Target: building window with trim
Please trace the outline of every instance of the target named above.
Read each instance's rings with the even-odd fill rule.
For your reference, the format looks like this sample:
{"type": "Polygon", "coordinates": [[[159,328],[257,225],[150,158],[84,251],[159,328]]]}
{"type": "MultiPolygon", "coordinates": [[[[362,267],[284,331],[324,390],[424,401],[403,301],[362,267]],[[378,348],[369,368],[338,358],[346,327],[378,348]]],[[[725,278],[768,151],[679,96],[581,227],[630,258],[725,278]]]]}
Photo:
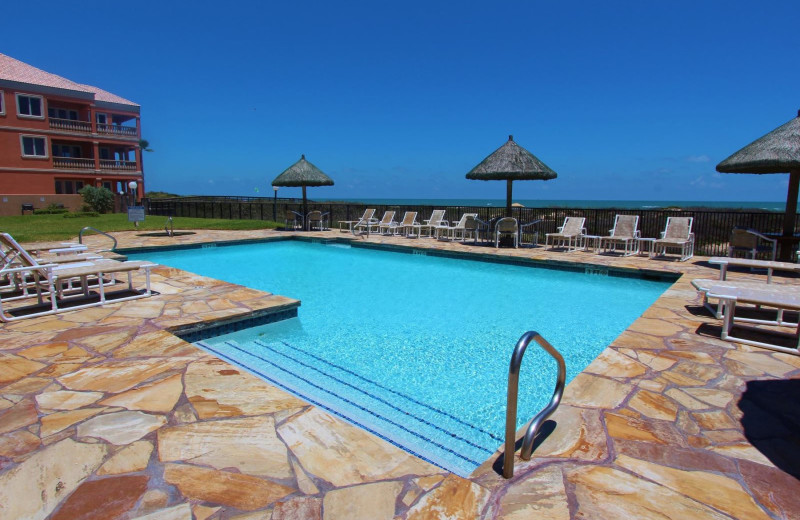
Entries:
{"type": "Polygon", "coordinates": [[[5,106],[4,95],[4,91],[0,90],[0,116],[4,116],[5,114],[5,106]]]}
{"type": "Polygon", "coordinates": [[[16,94],[17,108],[17,113],[19,117],[36,118],[43,119],[43,99],[41,96],[37,96],[22,94],[16,94]]]}
{"type": "Polygon", "coordinates": [[[46,137],[22,135],[20,136],[22,152],[22,157],[48,158],[47,152],[46,137]]]}

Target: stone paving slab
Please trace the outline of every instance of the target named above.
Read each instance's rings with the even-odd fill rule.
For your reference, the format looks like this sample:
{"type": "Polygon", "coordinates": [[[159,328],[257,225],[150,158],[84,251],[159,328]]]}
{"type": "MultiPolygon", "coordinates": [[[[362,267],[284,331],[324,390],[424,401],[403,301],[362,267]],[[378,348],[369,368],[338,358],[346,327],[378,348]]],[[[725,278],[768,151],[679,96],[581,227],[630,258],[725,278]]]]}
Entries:
{"type": "MultiPolygon", "coordinates": [[[[163,266],[153,270],[153,285],[158,294],[151,298],[20,321],[0,326],[0,518],[71,519],[101,518],[144,519],[497,519],[656,518],[661,519],[800,518],[800,357],[719,340],[720,323],[702,310],[702,301],[690,284],[690,279],[717,277],[717,270],[698,257],[684,263],[635,256],[623,258],[536,248],[501,249],[427,239],[372,236],[368,238],[336,232],[302,233],[306,237],[356,240],[363,244],[376,244],[589,266],[675,273],[679,279],[566,388],[562,405],[553,417],[557,428],[538,445],[530,461],[516,460],[515,478],[504,481],[493,468],[500,450],[466,480],[443,471],[180,340],[170,330],[293,305],[290,298],[247,289],[163,266]]],[[[114,233],[123,248],[277,238],[291,233],[265,231],[204,231],[176,237],[142,237],[133,232],[114,233]]],[[[760,276],[747,271],[730,273],[731,278],[756,279],[760,276]]],[[[797,278],[777,278],[776,282],[800,287],[797,278]]],[[[105,246],[103,236],[93,236],[88,244],[105,246]]]]}

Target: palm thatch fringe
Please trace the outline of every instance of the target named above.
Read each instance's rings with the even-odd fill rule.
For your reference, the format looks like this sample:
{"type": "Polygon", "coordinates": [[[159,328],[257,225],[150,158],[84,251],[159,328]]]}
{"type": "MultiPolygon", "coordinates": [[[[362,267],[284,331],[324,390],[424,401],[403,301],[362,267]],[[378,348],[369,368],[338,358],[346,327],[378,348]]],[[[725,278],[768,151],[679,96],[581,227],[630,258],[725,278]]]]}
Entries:
{"type": "Polygon", "coordinates": [[[555,172],[527,150],[516,144],[513,140],[513,136],[509,136],[509,141],[488,156],[468,173],[465,178],[477,180],[548,180],[558,177],[555,172]]]}
{"type": "Polygon", "coordinates": [[[295,187],[306,186],[329,186],[334,185],[334,181],[306,159],[303,154],[300,160],[288,168],[272,181],[273,186],[295,187]]]}
{"type": "Polygon", "coordinates": [[[800,110],[797,117],[753,142],[735,153],[717,165],[716,170],[722,173],[749,173],[760,174],[785,173],[795,170],[800,170],[800,110]]]}

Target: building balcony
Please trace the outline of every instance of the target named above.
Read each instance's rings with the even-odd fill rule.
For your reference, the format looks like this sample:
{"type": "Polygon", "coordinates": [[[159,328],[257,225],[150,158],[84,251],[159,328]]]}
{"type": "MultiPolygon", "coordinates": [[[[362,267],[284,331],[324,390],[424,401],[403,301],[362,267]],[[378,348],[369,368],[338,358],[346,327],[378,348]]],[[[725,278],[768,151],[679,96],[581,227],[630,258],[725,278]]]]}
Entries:
{"type": "Polygon", "coordinates": [[[88,158],[59,157],[53,156],[53,167],[56,168],[90,170],[94,170],[95,168],[94,159],[88,158]]]}
{"type": "Polygon", "coordinates": [[[49,118],[49,125],[51,129],[74,132],[87,133],[92,133],[92,127],[91,123],[87,121],[83,121],[67,119],[49,118]]]}
{"type": "Polygon", "coordinates": [[[136,127],[124,126],[120,125],[108,124],[97,124],[97,133],[101,134],[128,137],[137,137],[138,135],[136,127]]]}
{"type": "Polygon", "coordinates": [[[133,172],[137,171],[137,165],[136,161],[116,160],[106,160],[100,159],[100,169],[103,171],[114,171],[133,172]]]}

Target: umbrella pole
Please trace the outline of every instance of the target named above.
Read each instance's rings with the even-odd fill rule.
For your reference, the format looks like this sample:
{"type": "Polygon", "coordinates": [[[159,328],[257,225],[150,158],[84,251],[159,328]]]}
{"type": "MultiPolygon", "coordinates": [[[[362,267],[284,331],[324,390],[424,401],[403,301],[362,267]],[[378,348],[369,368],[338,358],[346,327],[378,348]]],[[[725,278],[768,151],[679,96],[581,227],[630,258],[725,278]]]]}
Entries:
{"type": "Polygon", "coordinates": [[[303,228],[306,229],[306,225],[307,215],[308,214],[307,209],[307,201],[306,186],[304,185],[302,186],[303,206],[303,228]]]}
{"type": "MultiPolygon", "coordinates": [[[[783,227],[783,237],[794,237],[795,225],[797,210],[798,194],[800,187],[800,170],[791,170],[790,176],[783,227]]],[[[787,242],[786,247],[781,250],[780,256],[782,260],[790,260],[792,255],[793,243],[787,242]]]]}
{"type": "Polygon", "coordinates": [[[506,213],[506,217],[512,217],[512,180],[508,179],[507,182],[507,194],[506,213]]]}

